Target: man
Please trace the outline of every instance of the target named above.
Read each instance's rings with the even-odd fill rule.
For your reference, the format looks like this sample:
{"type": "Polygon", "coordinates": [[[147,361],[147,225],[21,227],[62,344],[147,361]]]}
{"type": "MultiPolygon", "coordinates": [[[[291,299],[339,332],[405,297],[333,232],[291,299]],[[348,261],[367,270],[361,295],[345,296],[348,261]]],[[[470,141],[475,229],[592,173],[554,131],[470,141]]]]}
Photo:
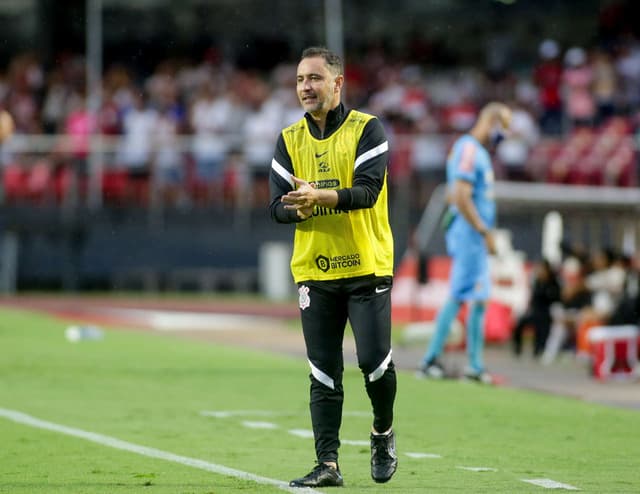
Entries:
{"type": "Polygon", "coordinates": [[[344,82],[343,68],[340,58],[325,48],[312,47],[303,51],[297,70],[297,96],[306,113],[302,119],[282,131],[278,140],[270,174],[271,216],[278,223],[296,223],[291,269],[299,292],[299,304],[308,360],[311,368],[310,409],[318,464],[308,475],[291,481],[293,487],[343,486],[343,481],[338,464],[339,432],[342,416],[343,394],[343,359],[342,346],[346,320],[350,322],[356,342],[358,362],[373,409],[373,425],[371,433],[371,476],[377,482],[387,482],[397,469],[394,434],[392,429],[393,409],[396,391],[396,376],[391,354],[390,298],[393,263],[393,240],[388,220],[387,183],[388,144],[381,122],[373,116],[345,108],[341,101],[341,92],[344,82]]]}
{"type": "Polygon", "coordinates": [[[488,253],[495,253],[494,239],[491,231],[495,221],[495,204],[493,194],[494,179],[489,150],[495,147],[503,137],[511,122],[511,111],[506,105],[494,102],[487,105],[482,109],[475,124],[469,133],[462,136],[455,142],[447,160],[447,174],[449,209],[446,216],[446,238],[447,250],[452,259],[452,270],[450,276],[450,297],[437,315],[435,332],[421,363],[419,375],[432,378],[443,378],[445,373],[438,357],[442,352],[452,324],[462,304],[468,301],[467,330],[467,349],[469,364],[464,373],[467,379],[487,383],[492,381],[485,369],[483,361],[483,334],[484,318],[490,285],[488,253]]]}

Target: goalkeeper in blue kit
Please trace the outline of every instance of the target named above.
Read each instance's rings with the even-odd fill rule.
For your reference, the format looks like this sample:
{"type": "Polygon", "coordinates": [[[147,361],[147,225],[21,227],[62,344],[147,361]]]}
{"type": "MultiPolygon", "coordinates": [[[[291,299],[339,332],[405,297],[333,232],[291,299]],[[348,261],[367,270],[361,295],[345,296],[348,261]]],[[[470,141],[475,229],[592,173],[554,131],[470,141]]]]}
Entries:
{"type": "Polygon", "coordinates": [[[491,382],[491,377],[486,371],[483,359],[484,336],[483,331],[486,308],[490,290],[489,260],[488,255],[496,252],[492,229],[495,225],[496,209],[494,197],[494,175],[489,152],[502,140],[511,123],[511,110],[504,104],[494,102],[488,104],[482,109],[476,122],[470,132],[457,139],[450,152],[447,161],[447,181],[449,206],[446,236],[447,253],[452,257],[452,267],[450,275],[450,294],[448,300],[438,313],[434,335],[420,364],[419,375],[430,378],[441,378],[445,376],[445,371],[439,359],[445,345],[451,326],[463,303],[469,303],[466,329],[466,339],[468,362],[464,374],[467,379],[486,383],[491,382]]]}

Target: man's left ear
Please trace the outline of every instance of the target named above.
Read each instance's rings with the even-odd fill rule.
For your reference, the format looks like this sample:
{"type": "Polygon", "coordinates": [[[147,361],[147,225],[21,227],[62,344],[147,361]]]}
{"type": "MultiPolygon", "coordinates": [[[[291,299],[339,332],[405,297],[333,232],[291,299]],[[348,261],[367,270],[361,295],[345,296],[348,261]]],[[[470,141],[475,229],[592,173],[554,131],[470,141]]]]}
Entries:
{"type": "Polygon", "coordinates": [[[340,75],[336,77],[335,82],[336,83],[335,86],[334,90],[336,93],[341,90],[344,84],[344,76],[342,75],[340,75]]]}

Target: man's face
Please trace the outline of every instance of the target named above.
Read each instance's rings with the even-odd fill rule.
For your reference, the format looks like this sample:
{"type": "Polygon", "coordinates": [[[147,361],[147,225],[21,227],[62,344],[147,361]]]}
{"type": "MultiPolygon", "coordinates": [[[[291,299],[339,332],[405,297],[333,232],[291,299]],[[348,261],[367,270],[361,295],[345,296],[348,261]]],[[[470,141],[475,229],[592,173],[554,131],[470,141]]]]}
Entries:
{"type": "Polygon", "coordinates": [[[340,90],[343,78],[341,75],[336,75],[331,72],[322,57],[309,57],[300,61],[297,71],[297,92],[299,100],[304,110],[312,114],[321,113],[326,113],[338,105],[340,98],[340,90]]]}

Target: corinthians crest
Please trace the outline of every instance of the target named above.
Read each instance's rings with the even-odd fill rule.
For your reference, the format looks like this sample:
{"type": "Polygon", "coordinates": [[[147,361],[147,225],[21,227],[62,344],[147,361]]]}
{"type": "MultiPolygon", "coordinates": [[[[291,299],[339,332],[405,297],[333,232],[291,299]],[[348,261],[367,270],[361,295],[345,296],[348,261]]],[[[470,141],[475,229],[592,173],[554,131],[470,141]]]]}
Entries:
{"type": "Polygon", "coordinates": [[[310,306],[309,287],[303,285],[301,286],[300,286],[298,290],[299,294],[299,306],[301,310],[303,310],[310,306]]]}

